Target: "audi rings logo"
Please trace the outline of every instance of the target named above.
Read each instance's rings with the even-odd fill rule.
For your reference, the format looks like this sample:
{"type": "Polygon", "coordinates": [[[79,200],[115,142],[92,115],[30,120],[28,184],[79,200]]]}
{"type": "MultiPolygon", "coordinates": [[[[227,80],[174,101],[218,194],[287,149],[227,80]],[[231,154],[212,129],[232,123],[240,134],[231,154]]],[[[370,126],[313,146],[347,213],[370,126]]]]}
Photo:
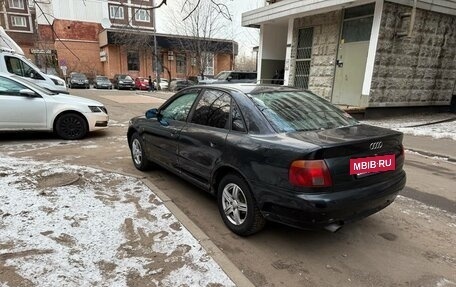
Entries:
{"type": "Polygon", "coordinates": [[[379,141],[380,142],[374,142],[370,144],[370,148],[371,150],[375,150],[379,149],[383,147],[383,142],[379,141]]]}

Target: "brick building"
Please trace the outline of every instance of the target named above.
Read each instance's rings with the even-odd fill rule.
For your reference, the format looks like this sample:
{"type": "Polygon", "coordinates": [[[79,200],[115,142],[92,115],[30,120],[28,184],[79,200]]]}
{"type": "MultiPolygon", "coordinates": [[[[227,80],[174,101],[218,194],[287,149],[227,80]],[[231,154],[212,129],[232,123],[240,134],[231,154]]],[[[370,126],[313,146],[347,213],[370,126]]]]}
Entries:
{"type": "Polygon", "coordinates": [[[307,88],[336,104],[363,107],[449,105],[455,91],[456,71],[456,0],[437,1],[417,0],[325,0],[321,1],[271,0],[266,2],[264,7],[244,13],[242,19],[242,26],[260,28],[260,40],[258,70],[259,79],[271,79],[276,70],[284,70],[284,84],[307,88]]]}
{"type": "Polygon", "coordinates": [[[35,19],[34,7],[28,1],[20,0],[5,0],[2,7],[0,5],[0,26],[4,27],[5,31],[22,47],[26,55],[31,58],[33,57],[31,50],[34,46],[36,40],[35,19]]]}
{"type": "MultiPolygon", "coordinates": [[[[5,0],[5,6],[2,12],[1,23],[7,32],[39,67],[46,72],[62,74],[61,66],[65,66],[67,74],[73,71],[86,73],[90,77],[97,75],[105,75],[112,78],[117,73],[127,73],[134,77],[154,75],[154,66],[152,54],[154,27],[154,19],[153,0],[84,1],[78,0],[60,0],[29,2],[25,0],[5,0]],[[27,24],[23,27],[12,27],[11,22],[20,12],[27,24]],[[140,40],[127,43],[118,40],[125,37],[125,30],[130,37],[136,35],[140,40]],[[17,7],[24,7],[19,12],[17,7]]],[[[172,39],[181,38],[175,35],[157,34],[158,46],[158,63],[161,73],[161,77],[172,78],[193,76],[197,74],[191,51],[184,50],[182,45],[172,39]]],[[[234,58],[237,53],[237,42],[215,39],[211,39],[214,43],[218,43],[225,48],[206,52],[212,56],[211,65],[207,70],[207,74],[214,74],[224,70],[230,70],[233,66],[234,58]]]]}

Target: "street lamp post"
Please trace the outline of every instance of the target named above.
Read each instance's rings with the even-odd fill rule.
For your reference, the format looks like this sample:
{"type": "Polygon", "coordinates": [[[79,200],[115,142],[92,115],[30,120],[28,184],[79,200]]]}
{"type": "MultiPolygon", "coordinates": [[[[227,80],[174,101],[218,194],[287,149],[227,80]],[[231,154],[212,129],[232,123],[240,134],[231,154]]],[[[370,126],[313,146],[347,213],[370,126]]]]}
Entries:
{"type": "MultiPolygon", "coordinates": [[[[155,70],[157,82],[157,90],[160,90],[160,74],[158,62],[158,51],[157,47],[156,28],[156,24],[155,9],[152,10],[153,21],[153,25],[154,31],[153,35],[154,41],[154,56],[155,54],[154,61],[155,70]]],[[[153,3],[154,8],[155,7],[155,3],[153,3]]]]}

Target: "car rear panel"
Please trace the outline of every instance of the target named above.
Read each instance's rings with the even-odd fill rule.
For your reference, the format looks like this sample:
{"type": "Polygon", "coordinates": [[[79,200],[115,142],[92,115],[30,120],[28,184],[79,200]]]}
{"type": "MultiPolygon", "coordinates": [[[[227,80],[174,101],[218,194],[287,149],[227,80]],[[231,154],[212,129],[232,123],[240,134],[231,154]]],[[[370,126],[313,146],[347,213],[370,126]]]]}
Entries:
{"type": "Polygon", "coordinates": [[[382,128],[365,125],[358,125],[356,126],[348,127],[312,132],[304,132],[294,133],[289,136],[319,145],[321,148],[306,156],[307,159],[324,159],[330,171],[333,183],[332,191],[342,191],[371,185],[383,181],[388,181],[389,178],[393,177],[402,172],[404,161],[402,142],[403,137],[402,133],[382,128]],[[366,174],[350,175],[350,159],[370,157],[382,155],[395,155],[396,162],[396,166],[394,171],[366,174]]]}

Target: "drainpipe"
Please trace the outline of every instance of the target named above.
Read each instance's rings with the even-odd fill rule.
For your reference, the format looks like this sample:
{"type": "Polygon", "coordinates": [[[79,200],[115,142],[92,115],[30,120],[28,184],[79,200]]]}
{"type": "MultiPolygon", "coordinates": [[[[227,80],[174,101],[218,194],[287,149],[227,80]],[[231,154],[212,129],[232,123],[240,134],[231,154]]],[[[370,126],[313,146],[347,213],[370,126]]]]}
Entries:
{"type": "Polygon", "coordinates": [[[410,24],[408,35],[408,37],[411,37],[412,35],[413,30],[416,16],[417,0],[414,0],[414,2],[411,15],[410,24]]]}
{"type": "Polygon", "coordinates": [[[158,62],[157,40],[156,35],[156,16],[155,9],[152,10],[153,19],[154,33],[153,32],[154,48],[154,52],[155,56],[154,58],[153,65],[155,65],[155,69],[157,84],[157,90],[160,90],[160,74],[158,62]]]}

